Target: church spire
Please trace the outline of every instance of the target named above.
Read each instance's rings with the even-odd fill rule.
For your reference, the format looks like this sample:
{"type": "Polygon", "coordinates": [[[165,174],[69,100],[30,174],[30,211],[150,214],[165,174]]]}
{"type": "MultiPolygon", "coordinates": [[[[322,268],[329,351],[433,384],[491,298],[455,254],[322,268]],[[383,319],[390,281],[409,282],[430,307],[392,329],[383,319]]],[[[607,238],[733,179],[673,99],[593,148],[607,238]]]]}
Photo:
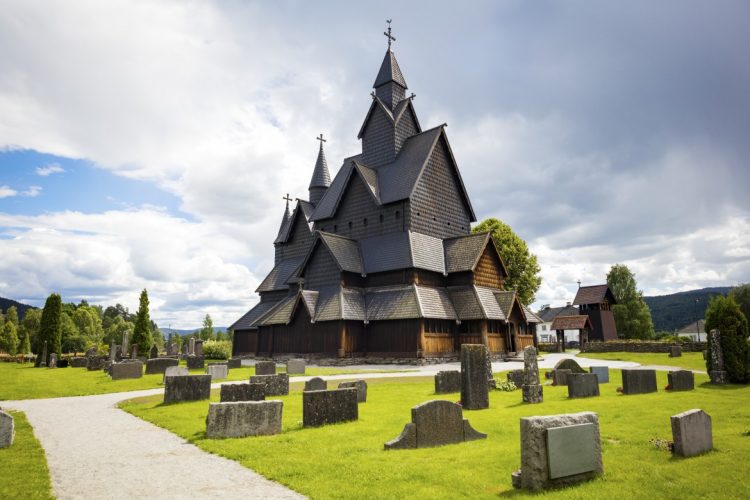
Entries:
{"type": "Polygon", "coordinates": [[[289,206],[289,202],[292,201],[288,193],[282,199],[286,200],[286,206],[284,214],[281,223],[278,234],[280,237],[285,228],[291,218],[291,215],[289,206]]]}
{"type": "Polygon", "coordinates": [[[388,40],[388,47],[374,84],[375,92],[376,96],[388,107],[393,110],[398,103],[404,99],[407,86],[404,78],[397,61],[395,55],[391,49],[391,43],[396,40],[392,35],[390,24],[392,20],[388,19],[388,30],[384,34],[388,40]]]}
{"type": "Polygon", "coordinates": [[[316,205],[320,200],[329,186],[331,185],[331,179],[323,147],[323,143],[326,142],[322,133],[315,139],[320,141],[320,145],[318,154],[313,173],[309,187],[309,200],[311,204],[316,205]]]}

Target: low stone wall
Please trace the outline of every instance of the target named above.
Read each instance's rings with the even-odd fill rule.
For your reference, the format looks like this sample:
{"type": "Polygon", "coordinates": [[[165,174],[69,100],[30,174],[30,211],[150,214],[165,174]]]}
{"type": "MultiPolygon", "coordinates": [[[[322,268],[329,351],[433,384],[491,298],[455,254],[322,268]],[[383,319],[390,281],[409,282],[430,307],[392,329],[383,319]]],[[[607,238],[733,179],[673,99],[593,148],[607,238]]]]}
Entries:
{"type": "Polygon", "coordinates": [[[671,342],[649,341],[634,342],[632,341],[610,341],[606,342],[587,342],[581,351],[594,353],[599,352],[632,352],[655,353],[670,353],[670,346],[678,345],[682,347],[683,352],[701,352],[707,349],[707,342],[687,342],[683,343],[671,342]]]}

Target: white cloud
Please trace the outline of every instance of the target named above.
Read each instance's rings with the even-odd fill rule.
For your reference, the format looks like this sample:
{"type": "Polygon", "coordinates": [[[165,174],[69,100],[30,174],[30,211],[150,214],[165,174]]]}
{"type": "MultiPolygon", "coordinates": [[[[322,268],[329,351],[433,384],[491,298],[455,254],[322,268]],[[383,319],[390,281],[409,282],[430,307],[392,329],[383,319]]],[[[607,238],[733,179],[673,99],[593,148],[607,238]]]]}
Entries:
{"type": "Polygon", "coordinates": [[[42,167],[38,167],[34,170],[38,176],[46,177],[52,174],[66,172],[58,163],[53,163],[42,167]]]}
{"type": "Polygon", "coordinates": [[[18,192],[7,185],[3,185],[1,186],[0,187],[0,199],[10,197],[17,196],[18,192]]]}
{"type": "Polygon", "coordinates": [[[43,187],[31,185],[27,190],[21,192],[22,197],[23,196],[30,197],[37,197],[41,192],[43,187]]]}

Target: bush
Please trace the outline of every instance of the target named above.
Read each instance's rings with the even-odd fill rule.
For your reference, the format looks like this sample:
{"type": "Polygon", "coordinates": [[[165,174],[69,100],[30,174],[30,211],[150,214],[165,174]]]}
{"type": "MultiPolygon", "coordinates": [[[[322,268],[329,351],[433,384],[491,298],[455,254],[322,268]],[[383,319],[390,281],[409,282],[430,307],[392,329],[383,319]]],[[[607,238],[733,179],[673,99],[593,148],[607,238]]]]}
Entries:
{"type": "MultiPolygon", "coordinates": [[[[718,330],[721,335],[721,344],[725,369],[730,382],[737,383],[744,383],[750,380],[750,350],[748,346],[748,321],[732,297],[715,296],[710,302],[706,310],[706,319],[705,323],[707,331],[718,330]]],[[[708,346],[708,353],[706,363],[708,372],[714,369],[711,365],[711,342],[708,346]]]]}
{"type": "Polygon", "coordinates": [[[226,360],[231,357],[232,345],[230,341],[222,341],[208,340],[203,342],[203,353],[206,359],[226,360]]]}

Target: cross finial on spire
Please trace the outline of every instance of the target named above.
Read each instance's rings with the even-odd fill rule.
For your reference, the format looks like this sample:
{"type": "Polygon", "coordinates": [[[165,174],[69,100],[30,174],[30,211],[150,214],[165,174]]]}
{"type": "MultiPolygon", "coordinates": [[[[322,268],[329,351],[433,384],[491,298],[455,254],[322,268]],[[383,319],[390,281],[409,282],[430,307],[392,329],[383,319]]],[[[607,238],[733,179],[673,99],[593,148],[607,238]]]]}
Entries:
{"type": "Polygon", "coordinates": [[[322,148],[323,142],[327,142],[327,140],[323,138],[323,134],[322,133],[318,136],[320,137],[316,137],[316,141],[317,139],[318,141],[319,139],[321,148],[322,148]]]}
{"type": "Polygon", "coordinates": [[[391,43],[394,41],[396,41],[395,36],[394,38],[391,34],[391,26],[392,19],[387,19],[388,26],[387,31],[387,32],[382,33],[387,37],[388,41],[388,48],[390,51],[391,43]]]}
{"type": "Polygon", "coordinates": [[[290,196],[288,192],[285,197],[281,198],[287,201],[287,207],[289,203],[289,202],[293,200],[290,196]]]}

